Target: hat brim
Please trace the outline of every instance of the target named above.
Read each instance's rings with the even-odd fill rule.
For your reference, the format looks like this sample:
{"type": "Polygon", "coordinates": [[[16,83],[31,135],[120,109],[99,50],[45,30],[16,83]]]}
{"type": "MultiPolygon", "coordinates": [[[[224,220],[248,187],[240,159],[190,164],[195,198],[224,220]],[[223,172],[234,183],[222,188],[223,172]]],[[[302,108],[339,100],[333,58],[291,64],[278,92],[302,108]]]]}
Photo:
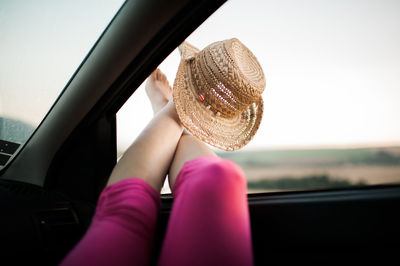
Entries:
{"type": "Polygon", "coordinates": [[[239,149],[246,145],[254,136],[260,125],[263,112],[263,99],[260,97],[257,102],[250,104],[247,108],[237,115],[231,118],[226,118],[217,115],[206,107],[203,102],[199,101],[194,87],[190,72],[189,61],[184,59],[190,56],[194,56],[199,50],[187,43],[183,43],[180,48],[182,58],[179,66],[173,88],[173,98],[177,113],[183,125],[190,133],[206,143],[223,150],[230,151],[239,149]]]}

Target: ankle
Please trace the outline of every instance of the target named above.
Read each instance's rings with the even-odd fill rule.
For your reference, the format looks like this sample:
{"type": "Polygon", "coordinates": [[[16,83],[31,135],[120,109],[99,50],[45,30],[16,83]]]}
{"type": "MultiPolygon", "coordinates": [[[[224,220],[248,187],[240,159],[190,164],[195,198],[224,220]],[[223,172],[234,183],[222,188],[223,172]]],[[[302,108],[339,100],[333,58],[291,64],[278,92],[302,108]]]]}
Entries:
{"type": "Polygon", "coordinates": [[[151,103],[154,116],[155,115],[159,112],[165,107],[168,102],[166,99],[162,98],[155,100],[151,101],[151,103]]]}
{"type": "Polygon", "coordinates": [[[180,120],[173,102],[171,99],[165,106],[162,111],[166,113],[166,115],[175,121],[178,125],[182,127],[182,131],[183,129],[183,127],[180,120]]]}

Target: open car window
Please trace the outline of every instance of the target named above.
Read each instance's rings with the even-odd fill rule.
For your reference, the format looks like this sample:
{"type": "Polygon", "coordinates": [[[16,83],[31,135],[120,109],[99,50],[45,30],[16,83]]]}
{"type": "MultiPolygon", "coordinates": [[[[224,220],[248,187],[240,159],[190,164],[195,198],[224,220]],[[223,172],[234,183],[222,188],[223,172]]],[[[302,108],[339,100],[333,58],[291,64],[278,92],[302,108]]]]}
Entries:
{"type": "MultiPolygon", "coordinates": [[[[234,152],[224,152],[214,149],[217,153],[238,163],[243,169],[248,180],[248,192],[281,191],[335,188],[381,184],[400,183],[400,126],[399,122],[400,106],[400,33],[399,3],[391,1],[257,1],[243,1],[237,0],[226,3],[187,38],[189,42],[201,49],[213,42],[235,37],[242,41],[257,57],[265,73],[267,84],[264,93],[264,116],[259,130],[252,141],[244,149],[234,152]]],[[[118,154],[121,155],[151,119],[152,111],[142,84],[117,114],[118,154]]],[[[172,86],[180,58],[176,49],[159,67],[167,76],[172,86]]],[[[167,184],[162,191],[169,192],[167,184]]]]}
{"type": "Polygon", "coordinates": [[[0,56],[1,60],[0,69],[0,169],[5,166],[18,151],[27,141],[49,111],[83,60],[119,9],[124,1],[120,0],[104,1],[6,1],[1,4],[0,11],[0,56]]]}

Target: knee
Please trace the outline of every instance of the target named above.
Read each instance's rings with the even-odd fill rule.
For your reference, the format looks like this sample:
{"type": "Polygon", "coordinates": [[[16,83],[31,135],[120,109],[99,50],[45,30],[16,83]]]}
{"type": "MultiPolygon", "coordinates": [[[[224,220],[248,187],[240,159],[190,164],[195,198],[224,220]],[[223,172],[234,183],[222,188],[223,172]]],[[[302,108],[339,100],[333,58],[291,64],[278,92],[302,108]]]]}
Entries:
{"type": "Polygon", "coordinates": [[[201,174],[202,175],[201,186],[210,186],[213,188],[219,188],[227,190],[236,189],[240,189],[246,191],[247,187],[247,182],[244,175],[242,170],[234,163],[228,160],[223,160],[219,159],[208,164],[200,168],[201,174]]]}

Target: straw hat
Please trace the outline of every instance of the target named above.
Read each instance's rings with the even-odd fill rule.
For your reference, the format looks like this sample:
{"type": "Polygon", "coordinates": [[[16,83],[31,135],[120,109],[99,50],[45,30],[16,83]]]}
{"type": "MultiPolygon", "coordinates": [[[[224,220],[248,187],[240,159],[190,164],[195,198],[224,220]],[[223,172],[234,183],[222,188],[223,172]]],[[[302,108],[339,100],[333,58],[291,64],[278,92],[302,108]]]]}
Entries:
{"type": "Polygon", "coordinates": [[[237,38],[212,43],[201,51],[193,46],[186,42],[180,45],[181,60],[173,87],[173,98],[177,112],[182,123],[189,132],[203,141],[222,150],[231,151],[239,149],[246,145],[253,138],[259,127],[263,112],[263,101],[261,95],[265,87],[265,79],[263,71],[255,56],[237,38]]]}

